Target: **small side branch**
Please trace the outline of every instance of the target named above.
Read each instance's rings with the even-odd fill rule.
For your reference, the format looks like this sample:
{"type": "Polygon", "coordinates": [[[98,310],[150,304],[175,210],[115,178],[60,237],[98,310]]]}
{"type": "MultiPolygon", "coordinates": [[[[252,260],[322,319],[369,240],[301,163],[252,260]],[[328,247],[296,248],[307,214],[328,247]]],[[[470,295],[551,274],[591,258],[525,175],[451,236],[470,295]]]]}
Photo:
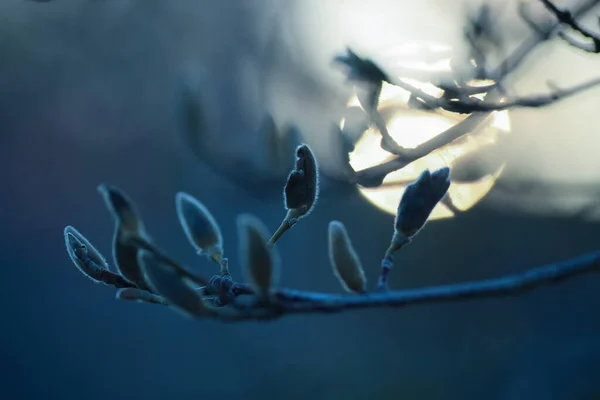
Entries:
{"type": "Polygon", "coordinates": [[[500,111],[515,108],[537,108],[546,106],[596,86],[600,84],[600,79],[595,79],[577,85],[567,89],[556,89],[547,94],[541,95],[534,95],[503,99],[499,101],[481,100],[477,98],[464,95],[459,95],[450,99],[445,96],[440,98],[433,97],[427,94],[413,86],[401,80],[396,80],[390,83],[410,92],[413,96],[422,102],[424,106],[431,109],[440,108],[452,113],[465,114],[469,114],[477,112],[500,111]]]}
{"type": "Polygon", "coordinates": [[[592,41],[589,43],[583,43],[562,32],[558,35],[570,45],[591,53],[600,53],[600,36],[596,33],[594,33],[580,24],[570,11],[560,9],[552,2],[548,0],[539,0],[557,19],[560,23],[568,26],[575,31],[580,33],[584,37],[592,41]]]}
{"type": "Polygon", "coordinates": [[[377,187],[381,186],[385,177],[390,173],[403,168],[415,161],[448,144],[461,137],[474,131],[487,119],[491,116],[491,112],[481,112],[477,113],[473,113],[463,120],[426,142],[413,149],[405,149],[402,155],[400,155],[384,163],[362,170],[356,172],[353,178],[353,182],[365,187],[377,187]]]}
{"type": "MultiPolygon", "coordinates": [[[[543,107],[599,84],[598,80],[586,82],[565,90],[557,90],[551,85],[551,94],[516,98],[503,98],[507,96],[503,89],[503,85],[508,75],[520,67],[536,47],[549,38],[562,25],[560,21],[535,27],[536,33],[527,38],[496,67],[485,76],[495,83],[487,87],[477,89],[478,94],[484,94],[484,101],[473,97],[473,88],[440,84],[436,85],[445,92],[441,98],[429,95],[405,81],[400,80],[394,81],[370,60],[361,58],[349,50],[346,56],[336,58],[336,62],[345,64],[349,70],[349,79],[364,82],[372,85],[378,85],[381,79],[411,92],[411,102],[424,109],[440,108],[457,113],[471,113],[467,118],[429,141],[414,149],[404,149],[393,141],[384,123],[378,119],[376,113],[370,112],[371,123],[376,126],[382,135],[382,148],[397,156],[387,162],[352,173],[348,181],[366,187],[377,187],[381,185],[386,175],[400,169],[463,136],[474,132],[496,110],[502,110],[515,107],[543,107]]],[[[578,18],[598,4],[598,0],[587,0],[573,7],[572,18],[578,18]]],[[[525,11],[522,6],[521,13],[525,11]]]]}

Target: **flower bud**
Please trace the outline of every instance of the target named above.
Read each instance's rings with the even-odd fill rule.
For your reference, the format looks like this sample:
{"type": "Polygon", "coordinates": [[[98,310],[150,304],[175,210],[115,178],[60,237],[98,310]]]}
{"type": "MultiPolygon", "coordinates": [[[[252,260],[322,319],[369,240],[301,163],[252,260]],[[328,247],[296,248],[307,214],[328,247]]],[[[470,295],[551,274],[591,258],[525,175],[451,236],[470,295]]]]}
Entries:
{"type": "Polygon", "coordinates": [[[66,247],[70,258],[80,272],[97,283],[102,282],[102,277],[103,271],[108,271],[109,267],[105,259],[93,245],[81,234],[73,226],[67,226],[64,230],[64,235],[66,247]]]}
{"type": "Polygon", "coordinates": [[[129,199],[127,195],[117,188],[106,184],[98,185],[98,192],[102,195],[107,207],[115,219],[119,224],[120,228],[132,232],[140,232],[144,230],[143,224],[134,203],[129,199]]]}
{"type": "Polygon", "coordinates": [[[179,221],[189,242],[194,246],[200,255],[205,255],[209,258],[217,262],[221,261],[223,253],[223,244],[221,231],[213,216],[204,205],[191,195],[180,191],[176,196],[176,210],[179,221]]]}
{"type": "Polygon", "coordinates": [[[359,258],[352,245],[349,237],[344,225],[338,221],[331,221],[329,224],[328,237],[330,262],[334,272],[344,289],[350,292],[361,293],[366,292],[366,278],[359,258]]]}
{"type": "Polygon", "coordinates": [[[267,297],[270,291],[276,286],[279,275],[280,260],[276,249],[268,245],[269,236],[266,226],[256,217],[248,214],[244,214],[239,216],[237,220],[238,232],[240,242],[239,249],[239,254],[240,262],[257,294],[261,297],[267,297]]]}
{"type": "Polygon", "coordinates": [[[437,170],[432,173],[428,170],[423,171],[417,180],[407,186],[398,206],[398,211],[395,220],[395,231],[407,238],[412,237],[423,227],[437,203],[444,197],[450,185],[450,170],[447,166],[437,170]]]}
{"type": "Polygon", "coordinates": [[[292,217],[297,219],[310,213],[318,197],[319,191],[318,164],[313,152],[305,143],[296,148],[296,156],[295,167],[288,177],[284,192],[285,207],[290,212],[292,217]]]}

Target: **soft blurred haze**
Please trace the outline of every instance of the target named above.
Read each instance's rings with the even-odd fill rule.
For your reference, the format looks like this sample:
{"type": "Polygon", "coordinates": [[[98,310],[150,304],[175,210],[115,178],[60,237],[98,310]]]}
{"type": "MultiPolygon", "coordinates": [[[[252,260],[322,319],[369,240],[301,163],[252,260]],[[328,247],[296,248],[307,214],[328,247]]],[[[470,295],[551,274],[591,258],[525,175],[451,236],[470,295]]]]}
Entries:
{"type": "MultiPolygon", "coordinates": [[[[112,288],[92,284],[71,265],[64,248],[62,229],[72,224],[109,258],[113,223],[95,187],[104,181],[123,189],[137,203],[153,239],[175,258],[211,275],[213,266],[196,257],[175,217],[174,193],[185,190],[202,200],[220,222],[235,276],[240,276],[236,262],[235,217],[242,212],[253,212],[274,230],[284,214],[280,184],[243,185],[254,180],[252,165],[261,164],[264,139],[257,134],[262,117],[270,111],[278,125],[297,124],[316,152],[327,175],[339,168],[331,134],[352,91],[330,60],[348,44],[374,60],[403,41],[422,40],[448,43],[460,49],[465,10],[479,2],[418,1],[211,0],[57,0],[47,3],[7,0],[0,1],[0,176],[4,184],[0,199],[0,255],[5,273],[0,290],[5,315],[0,330],[0,399],[220,399],[234,396],[246,399],[600,399],[599,278],[592,275],[516,298],[324,316],[289,317],[274,323],[221,324],[189,321],[162,307],[116,302],[112,288]],[[205,161],[192,156],[173,116],[177,83],[183,75],[198,81],[207,121],[206,140],[210,150],[205,161]]],[[[509,164],[496,189],[475,208],[455,218],[431,223],[399,257],[391,279],[394,287],[403,288],[488,278],[571,257],[598,248],[599,224],[579,212],[595,204],[600,180],[597,125],[600,88],[546,108],[510,112],[514,138],[505,153],[509,164]],[[506,189],[522,182],[544,182],[543,190],[526,193],[506,189]]],[[[325,178],[323,192],[313,214],[283,237],[279,246],[284,260],[283,285],[300,289],[341,291],[327,266],[326,237],[328,220],[344,221],[373,283],[392,230],[392,218],[366,202],[355,189],[325,178]]],[[[509,84],[519,94],[546,90],[547,79],[564,88],[598,75],[600,57],[578,52],[557,41],[543,45],[509,84]]],[[[503,10],[497,14],[511,43],[529,33],[514,15],[517,2],[490,1],[503,10]]],[[[600,9],[587,17],[593,27],[600,9]]]]}

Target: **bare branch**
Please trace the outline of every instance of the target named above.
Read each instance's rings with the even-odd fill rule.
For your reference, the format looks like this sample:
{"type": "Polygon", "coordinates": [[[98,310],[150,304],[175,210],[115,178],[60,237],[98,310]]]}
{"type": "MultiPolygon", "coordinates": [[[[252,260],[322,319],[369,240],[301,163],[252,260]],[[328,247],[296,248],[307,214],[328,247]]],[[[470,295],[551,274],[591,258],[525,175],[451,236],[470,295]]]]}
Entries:
{"type": "Polygon", "coordinates": [[[552,32],[545,30],[541,27],[533,20],[528,11],[529,4],[523,3],[518,4],[520,5],[518,11],[521,18],[529,28],[537,34],[542,39],[546,40],[550,38],[552,32]]]}
{"type": "MultiPolygon", "coordinates": [[[[105,281],[96,273],[98,268],[108,272],[103,256],[72,226],[65,229],[67,250],[74,264],[86,274],[120,289],[117,295],[118,299],[168,306],[188,317],[196,319],[215,319],[224,321],[273,320],[288,314],[309,313],[328,313],[363,308],[401,307],[426,303],[438,303],[480,298],[498,297],[521,294],[541,286],[559,282],[572,277],[600,270],[600,252],[592,253],[560,263],[549,265],[518,274],[495,279],[398,291],[387,291],[387,276],[393,265],[393,254],[406,246],[425,225],[429,215],[438,202],[442,200],[450,184],[450,170],[445,167],[433,172],[425,170],[416,181],[409,185],[400,202],[394,224],[394,233],[382,262],[382,270],[377,288],[384,293],[368,294],[363,269],[340,222],[334,222],[330,237],[330,258],[338,278],[356,294],[350,296],[275,288],[273,284],[274,270],[271,266],[272,244],[267,244],[268,233],[258,220],[243,219],[241,255],[250,273],[253,285],[235,282],[229,273],[221,273],[208,280],[193,273],[165,254],[147,239],[134,235],[124,239],[124,244],[137,249],[137,258],[152,291],[137,287],[123,286],[121,280],[105,281]],[[88,271],[82,264],[89,253],[103,265],[88,271]],[[202,285],[194,288],[193,283],[202,285]]],[[[203,214],[211,215],[206,208],[203,214]]]]}
{"type": "Polygon", "coordinates": [[[427,155],[437,149],[444,146],[465,135],[474,131],[487,119],[491,116],[491,112],[472,113],[465,119],[449,128],[444,132],[425,142],[414,149],[404,149],[403,154],[389,161],[363,170],[357,171],[353,178],[352,182],[360,185],[364,187],[377,187],[381,185],[384,179],[389,173],[403,168],[413,162],[427,155]]]}
{"type": "Polygon", "coordinates": [[[116,294],[116,298],[120,300],[129,301],[141,302],[151,304],[169,305],[169,303],[162,297],[140,289],[134,288],[124,288],[118,290],[116,294]]]}
{"type": "MultiPolygon", "coordinates": [[[[571,278],[600,271],[600,252],[593,252],[568,260],[532,269],[520,274],[504,276],[500,278],[463,283],[381,293],[350,296],[288,291],[281,292],[283,298],[298,296],[304,301],[290,302],[282,302],[278,310],[278,314],[297,313],[333,312],[363,308],[403,307],[421,304],[442,303],[475,299],[521,295],[540,287],[559,283],[571,278]]],[[[252,317],[254,313],[261,314],[260,308],[250,307],[244,316],[252,317]]]]}
{"type": "MultiPolygon", "coordinates": [[[[462,93],[459,88],[454,88],[451,93],[446,92],[442,97],[436,97],[428,94],[402,79],[394,79],[384,74],[388,83],[406,90],[427,109],[436,109],[440,108],[449,112],[461,114],[468,114],[485,111],[499,111],[519,107],[536,108],[548,105],[600,84],[600,78],[586,82],[580,84],[568,89],[555,91],[546,95],[535,95],[503,99],[496,101],[487,98],[483,100],[473,97],[466,93],[462,93]]],[[[376,65],[368,59],[361,59],[355,53],[351,52],[352,56],[352,68],[357,69],[350,72],[350,76],[354,77],[361,73],[370,73],[362,79],[370,79],[378,75],[374,75],[371,69],[376,65]]],[[[383,133],[385,141],[389,141],[387,130],[383,133]]]]}
{"type": "MultiPolygon", "coordinates": [[[[600,271],[600,251],[590,253],[565,261],[531,269],[523,273],[505,276],[493,279],[446,285],[434,286],[424,288],[355,295],[343,295],[281,289],[273,293],[277,303],[267,304],[255,301],[242,305],[238,305],[233,309],[212,315],[217,319],[233,321],[275,319],[288,314],[311,313],[327,313],[347,311],[357,309],[365,309],[397,307],[405,307],[423,304],[447,303],[468,300],[522,295],[541,287],[560,283],[575,277],[600,271]]],[[[244,285],[236,284],[245,295],[254,295],[251,289],[244,285]]]]}
{"type": "MultiPolygon", "coordinates": [[[[319,293],[286,289],[276,290],[273,294],[274,302],[263,303],[248,284],[233,283],[229,286],[236,298],[250,296],[250,301],[245,303],[237,302],[231,306],[204,316],[221,320],[233,321],[275,319],[288,314],[311,313],[326,313],[347,311],[355,309],[401,307],[405,307],[423,304],[445,303],[477,299],[522,295],[540,287],[556,284],[575,277],[600,271],[600,251],[595,251],[572,259],[535,268],[519,274],[507,275],[499,278],[462,283],[427,287],[416,289],[349,295],[319,293]]],[[[154,304],[169,305],[168,300],[136,288],[135,290],[119,292],[118,299],[133,300],[154,304]]],[[[213,282],[210,287],[198,288],[206,300],[213,300],[217,284],[213,282]]],[[[172,260],[168,263],[172,267],[172,260]]]]}
{"type": "Polygon", "coordinates": [[[558,35],[570,45],[581,49],[587,52],[596,53],[600,53],[600,36],[597,34],[589,30],[580,24],[570,11],[560,9],[552,2],[548,0],[539,0],[557,19],[562,24],[566,25],[586,38],[591,40],[591,43],[583,43],[572,38],[564,32],[560,32],[558,35]]]}
{"type": "MultiPolygon", "coordinates": [[[[547,95],[527,98],[501,102],[503,94],[502,84],[509,74],[516,70],[538,45],[546,41],[562,23],[546,24],[536,29],[536,34],[527,38],[494,69],[485,77],[495,82],[485,94],[484,102],[469,96],[483,93],[464,86],[460,87],[441,85],[437,86],[445,92],[441,101],[449,102],[453,99],[460,99],[457,103],[448,105],[449,109],[456,108],[455,112],[467,111],[470,106],[473,110],[467,118],[414,149],[404,149],[393,140],[377,111],[366,112],[371,122],[382,134],[381,148],[398,157],[384,163],[359,171],[350,176],[349,183],[356,183],[364,187],[377,187],[381,185],[385,177],[390,173],[403,168],[413,162],[465,135],[472,133],[488,119],[494,109],[504,109],[517,106],[515,102],[522,101],[527,103],[523,106],[538,107],[549,104],[597,84],[597,81],[588,82],[564,91],[557,91],[547,95]],[[461,103],[466,97],[468,104],[461,103]]],[[[360,57],[350,51],[352,63],[345,66],[355,70],[352,80],[377,84],[377,79],[382,77],[389,81],[388,76],[371,61],[367,59],[365,66],[360,66],[360,57]]],[[[404,88],[413,94],[410,101],[412,105],[424,108],[441,108],[436,103],[440,100],[421,91],[403,81],[404,88]]],[[[580,17],[598,4],[598,0],[587,0],[574,7],[573,12],[574,17],[580,17]]],[[[337,62],[344,62],[338,56],[337,62]]]]}

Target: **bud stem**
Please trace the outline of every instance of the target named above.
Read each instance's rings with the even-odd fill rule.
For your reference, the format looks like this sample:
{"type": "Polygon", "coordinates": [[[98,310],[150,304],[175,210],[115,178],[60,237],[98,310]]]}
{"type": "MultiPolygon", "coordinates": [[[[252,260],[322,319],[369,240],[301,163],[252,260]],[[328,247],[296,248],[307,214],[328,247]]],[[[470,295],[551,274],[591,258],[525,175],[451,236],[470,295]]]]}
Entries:
{"type": "Polygon", "coordinates": [[[388,280],[389,274],[393,266],[394,262],[394,254],[398,251],[403,247],[411,242],[410,238],[396,231],[393,236],[391,242],[386,251],[381,263],[381,270],[379,280],[378,278],[377,288],[379,292],[385,292],[389,290],[388,284],[388,280]]]}
{"type": "Polygon", "coordinates": [[[220,274],[221,276],[230,275],[230,273],[228,267],[228,259],[226,258],[221,258],[220,262],[220,274]]]}
{"type": "Polygon", "coordinates": [[[287,231],[297,222],[297,219],[292,219],[287,216],[286,217],[282,222],[279,227],[269,240],[267,243],[270,246],[274,246],[275,244],[281,237],[287,231]]]}

